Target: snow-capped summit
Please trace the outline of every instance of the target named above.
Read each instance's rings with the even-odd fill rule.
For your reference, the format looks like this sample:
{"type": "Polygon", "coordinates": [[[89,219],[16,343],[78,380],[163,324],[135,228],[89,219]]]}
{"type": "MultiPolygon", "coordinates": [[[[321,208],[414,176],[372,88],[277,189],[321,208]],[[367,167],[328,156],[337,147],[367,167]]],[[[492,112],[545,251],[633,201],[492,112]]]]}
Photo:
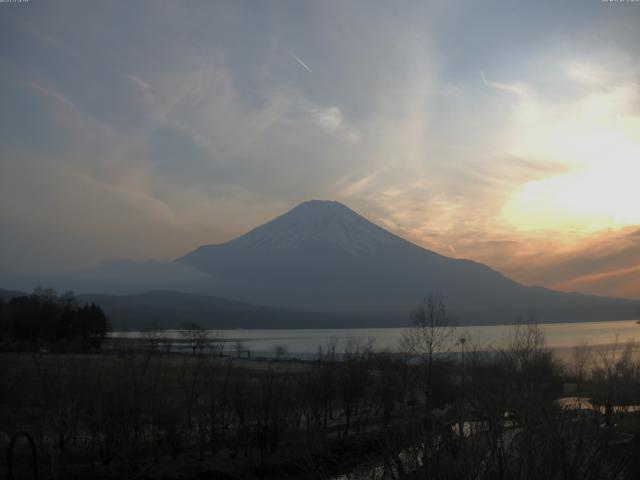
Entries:
{"type": "Polygon", "coordinates": [[[341,203],[334,201],[310,200],[300,204],[288,212],[234,240],[230,243],[238,250],[260,249],[297,250],[308,248],[318,248],[322,243],[353,254],[364,253],[375,253],[395,243],[405,241],[369,221],[341,203]]]}

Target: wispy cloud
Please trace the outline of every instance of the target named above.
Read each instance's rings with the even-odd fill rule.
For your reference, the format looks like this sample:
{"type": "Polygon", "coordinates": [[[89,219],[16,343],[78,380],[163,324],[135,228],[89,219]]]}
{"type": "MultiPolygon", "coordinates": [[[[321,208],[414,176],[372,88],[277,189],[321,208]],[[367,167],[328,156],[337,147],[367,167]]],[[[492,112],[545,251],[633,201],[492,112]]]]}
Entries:
{"type": "Polygon", "coordinates": [[[492,88],[504,91],[514,94],[518,96],[522,96],[524,94],[524,90],[521,86],[500,82],[491,81],[487,80],[483,71],[480,71],[481,78],[484,85],[492,88]]]}
{"type": "Polygon", "coordinates": [[[248,4],[207,3],[196,6],[141,1],[127,17],[106,7],[34,5],[25,17],[2,16],[0,26],[8,39],[0,47],[1,57],[0,140],[0,228],[11,231],[0,248],[0,268],[19,269],[20,258],[39,258],[39,264],[75,265],[117,258],[173,258],[200,244],[227,240],[309,198],[335,198],[411,240],[442,253],[484,261],[523,282],[612,293],[633,291],[614,280],[637,275],[635,249],[621,233],[634,224],[636,190],[640,104],[637,90],[639,33],[632,18],[608,9],[608,24],[595,6],[581,6],[582,23],[577,22],[574,7],[540,5],[539,16],[527,10],[422,2],[399,9],[382,3],[365,9],[355,2],[268,5],[269,16],[248,4]],[[311,67],[291,50],[291,44],[310,58],[322,58],[322,67],[311,67]],[[589,32],[607,30],[607,45],[594,40],[589,32]],[[98,24],[116,25],[114,32],[95,29],[98,24]],[[507,50],[501,41],[506,35],[513,40],[507,50]]]}

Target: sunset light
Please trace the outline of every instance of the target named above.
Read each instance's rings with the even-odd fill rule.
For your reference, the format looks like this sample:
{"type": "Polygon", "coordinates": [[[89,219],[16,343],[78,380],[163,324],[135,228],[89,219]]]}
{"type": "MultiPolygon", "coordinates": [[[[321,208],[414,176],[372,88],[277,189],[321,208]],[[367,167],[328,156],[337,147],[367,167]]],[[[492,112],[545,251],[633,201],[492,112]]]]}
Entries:
{"type": "Polygon", "coordinates": [[[640,189],[637,182],[640,177],[640,112],[637,107],[640,97],[637,85],[632,79],[619,79],[600,67],[581,65],[590,75],[576,75],[575,68],[568,71],[567,82],[577,93],[573,99],[552,102],[549,98],[526,93],[521,94],[515,107],[512,151],[515,156],[545,160],[556,166],[558,171],[548,176],[527,182],[513,192],[500,211],[504,219],[520,231],[554,230],[558,232],[571,231],[586,233],[623,227],[640,223],[640,189]]]}
{"type": "Polygon", "coordinates": [[[640,477],[640,0],[133,0],[0,0],[0,471],[6,478],[192,480],[364,480],[629,480],[640,477]]]}
{"type": "MultiPolygon", "coordinates": [[[[577,167],[571,172],[527,183],[511,196],[501,211],[504,218],[520,230],[545,230],[589,232],[613,228],[618,228],[640,223],[640,189],[638,183],[640,176],[640,145],[621,138],[613,141],[608,145],[588,153],[590,160],[584,167],[577,167]]],[[[588,146],[583,148],[576,146],[576,156],[586,152],[588,146]]],[[[591,143],[585,136],[587,146],[591,143]]]]}

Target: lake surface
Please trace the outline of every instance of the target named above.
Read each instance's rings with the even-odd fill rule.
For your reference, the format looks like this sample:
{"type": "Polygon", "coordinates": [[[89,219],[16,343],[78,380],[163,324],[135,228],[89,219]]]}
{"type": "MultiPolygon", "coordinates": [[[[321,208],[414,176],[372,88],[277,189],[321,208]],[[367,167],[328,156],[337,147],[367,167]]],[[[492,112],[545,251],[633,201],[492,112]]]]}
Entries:
{"type": "MultiPolygon", "coordinates": [[[[241,341],[254,354],[271,356],[275,347],[281,345],[287,347],[287,356],[309,357],[315,355],[320,347],[326,348],[331,343],[337,343],[336,352],[342,352],[349,338],[354,338],[364,342],[372,339],[374,350],[395,349],[406,329],[402,328],[357,328],[353,329],[270,329],[266,330],[252,329],[216,330],[216,334],[220,335],[226,344],[225,351],[232,352],[232,342],[241,341]]],[[[637,341],[640,345],[640,326],[635,320],[619,321],[543,324],[539,325],[545,333],[547,346],[558,351],[567,350],[578,344],[587,344],[591,346],[622,345],[631,340],[637,341]]],[[[466,326],[455,328],[454,339],[465,337],[468,346],[474,345],[483,350],[505,345],[514,334],[515,325],[496,325],[494,326],[466,326]]],[[[145,334],[141,332],[113,332],[109,336],[115,338],[142,338],[145,334]]],[[[179,330],[169,330],[162,333],[166,338],[178,341],[183,338],[179,330]]],[[[460,345],[454,345],[452,350],[458,350],[460,345]]]]}

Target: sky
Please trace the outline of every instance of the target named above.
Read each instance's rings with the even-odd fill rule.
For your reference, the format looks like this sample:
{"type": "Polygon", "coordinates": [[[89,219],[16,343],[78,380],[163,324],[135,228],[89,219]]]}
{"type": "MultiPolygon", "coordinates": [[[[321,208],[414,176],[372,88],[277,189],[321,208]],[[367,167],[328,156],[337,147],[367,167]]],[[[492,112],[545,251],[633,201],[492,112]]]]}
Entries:
{"type": "Polygon", "coordinates": [[[392,232],[444,255],[481,261],[523,284],[640,299],[640,2],[564,1],[264,1],[164,1],[106,2],[29,0],[21,3],[0,3],[0,269],[6,276],[37,275],[124,259],[174,259],[203,244],[221,244],[309,199],[337,199],[392,232]]]}

